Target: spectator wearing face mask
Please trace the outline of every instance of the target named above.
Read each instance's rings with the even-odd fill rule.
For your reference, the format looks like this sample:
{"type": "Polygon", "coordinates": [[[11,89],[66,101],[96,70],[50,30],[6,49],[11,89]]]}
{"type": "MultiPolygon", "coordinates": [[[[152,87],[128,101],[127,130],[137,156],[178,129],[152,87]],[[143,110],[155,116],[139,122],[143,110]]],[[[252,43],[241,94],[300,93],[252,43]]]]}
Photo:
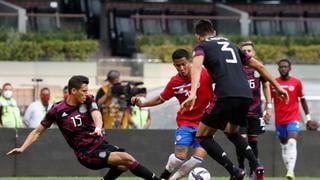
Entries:
{"type": "Polygon", "coordinates": [[[49,88],[45,87],[40,90],[40,100],[38,100],[30,104],[25,112],[24,116],[23,121],[26,127],[31,128],[36,128],[40,123],[43,118],[50,108],[51,108],[52,104],[50,101],[50,92],[49,88]]]}
{"type": "Polygon", "coordinates": [[[16,101],[13,97],[13,88],[11,84],[9,83],[5,83],[2,88],[2,93],[0,97],[0,127],[11,128],[19,128],[23,126],[22,121],[20,114],[20,110],[18,106],[17,105],[16,101]]]}

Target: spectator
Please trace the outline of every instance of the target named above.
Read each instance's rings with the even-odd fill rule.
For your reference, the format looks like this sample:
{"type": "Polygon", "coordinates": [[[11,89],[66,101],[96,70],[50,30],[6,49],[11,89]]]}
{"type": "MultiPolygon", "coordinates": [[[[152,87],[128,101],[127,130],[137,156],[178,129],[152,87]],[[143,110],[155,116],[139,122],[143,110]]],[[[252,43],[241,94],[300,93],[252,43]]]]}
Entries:
{"type": "Polygon", "coordinates": [[[119,105],[118,98],[114,98],[112,94],[112,89],[113,85],[121,83],[120,82],[120,72],[116,70],[112,70],[108,72],[106,81],[107,81],[98,91],[96,95],[96,99],[95,99],[98,105],[102,111],[103,121],[103,127],[106,128],[127,128],[128,124],[127,122],[128,113],[126,109],[122,110],[119,105]]]}
{"type": "Polygon", "coordinates": [[[40,90],[40,100],[38,100],[30,104],[25,112],[23,120],[24,123],[27,128],[35,128],[39,125],[41,121],[44,117],[45,115],[51,107],[52,105],[52,103],[50,103],[50,92],[49,88],[45,87],[40,90]]]}
{"type": "Polygon", "coordinates": [[[5,83],[2,88],[2,93],[0,97],[0,127],[11,128],[19,128],[23,126],[22,121],[20,114],[20,110],[18,106],[17,105],[16,101],[13,97],[13,88],[11,84],[9,83],[5,83]]]}
{"type": "MultiPolygon", "coordinates": [[[[129,118],[129,128],[140,129],[149,129],[151,122],[150,110],[149,109],[144,107],[140,107],[136,105],[132,105],[130,108],[129,118]]],[[[136,94],[136,97],[145,98],[146,96],[146,91],[143,93],[136,94]]]]}

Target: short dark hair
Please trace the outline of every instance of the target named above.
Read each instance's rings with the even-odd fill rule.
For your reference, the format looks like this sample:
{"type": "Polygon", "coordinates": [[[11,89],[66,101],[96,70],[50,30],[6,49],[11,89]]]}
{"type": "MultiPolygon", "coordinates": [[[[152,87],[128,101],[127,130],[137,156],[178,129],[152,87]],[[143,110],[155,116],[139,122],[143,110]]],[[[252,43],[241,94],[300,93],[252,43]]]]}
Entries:
{"type": "Polygon", "coordinates": [[[198,21],[195,26],[195,33],[201,36],[205,36],[206,35],[214,32],[215,30],[213,25],[210,20],[204,19],[202,19],[198,21]]]}
{"type": "Polygon", "coordinates": [[[74,76],[73,76],[69,79],[68,84],[68,90],[69,94],[71,94],[71,90],[72,88],[79,89],[80,89],[82,84],[89,84],[89,80],[88,77],[81,75],[76,75],[74,76]]]}
{"type": "Polygon", "coordinates": [[[107,79],[105,80],[111,81],[116,79],[120,77],[120,72],[117,70],[110,70],[107,75],[107,79]]]}
{"type": "Polygon", "coordinates": [[[279,60],[277,64],[278,64],[279,67],[280,65],[280,63],[283,62],[287,62],[289,66],[290,67],[291,67],[291,63],[290,60],[286,59],[282,59],[280,60],[279,60]]]}
{"type": "Polygon", "coordinates": [[[185,57],[188,61],[190,58],[188,51],[184,49],[177,49],[173,52],[172,56],[172,60],[175,61],[177,59],[178,59],[185,57]]]}

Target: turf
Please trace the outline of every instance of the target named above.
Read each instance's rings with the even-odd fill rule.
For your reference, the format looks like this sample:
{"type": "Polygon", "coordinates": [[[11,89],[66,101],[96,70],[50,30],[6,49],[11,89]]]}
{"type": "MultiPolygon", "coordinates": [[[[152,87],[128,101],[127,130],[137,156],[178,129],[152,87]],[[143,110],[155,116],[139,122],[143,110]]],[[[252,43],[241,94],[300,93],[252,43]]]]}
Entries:
{"type": "MultiPolygon", "coordinates": [[[[100,177],[0,177],[0,180],[100,180],[100,177]]],[[[296,177],[297,180],[319,180],[320,178],[320,177],[296,177]]],[[[283,180],[286,178],[282,177],[266,177],[263,179],[268,180],[283,180]]],[[[123,178],[119,178],[119,180],[141,180],[141,178],[129,177],[121,177],[123,178]]],[[[226,180],[230,178],[226,177],[216,177],[212,179],[215,180],[226,180]]]]}

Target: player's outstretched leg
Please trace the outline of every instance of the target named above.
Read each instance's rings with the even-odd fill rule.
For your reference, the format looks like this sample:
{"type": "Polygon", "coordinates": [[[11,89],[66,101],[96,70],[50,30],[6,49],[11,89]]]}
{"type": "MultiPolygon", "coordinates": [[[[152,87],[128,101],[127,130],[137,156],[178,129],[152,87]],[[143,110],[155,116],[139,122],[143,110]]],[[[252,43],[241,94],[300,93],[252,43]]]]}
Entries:
{"type": "Polygon", "coordinates": [[[160,177],[162,179],[168,179],[171,175],[175,168],[180,167],[183,162],[184,162],[184,158],[177,157],[174,153],[169,156],[168,161],[164,170],[161,174],[160,177]]]}
{"type": "Polygon", "coordinates": [[[170,180],[176,180],[180,179],[184,177],[195,167],[203,162],[203,158],[201,157],[199,157],[194,155],[192,156],[191,156],[189,160],[182,164],[180,168],[170,177],[170,180]]]}
{"type": "Polygon", "coordinates": [[[119,169],[115,167],[114,168],[110,168],[110,169],[106,175],[101,179],[104,180],[114,180],[118,178],[123,172],[126,172],[124,171],[119,169]]]}
{"type": "MultiPolygon", "coordinates": [[[[108,158],[108,165],[112,167],[116,167],[123,166],[125,170],[126,169],[130,170],[134,175],[140,177],[144,179],[151,180],[158,180],[161,178],[158,178],[155,174],[145,167],[143,166],[129,154],[126,152],[111,152],[108,158]]],[[[114,169],[114,172],[112,172],[116,177],[117,173],[114,169]]]]}

